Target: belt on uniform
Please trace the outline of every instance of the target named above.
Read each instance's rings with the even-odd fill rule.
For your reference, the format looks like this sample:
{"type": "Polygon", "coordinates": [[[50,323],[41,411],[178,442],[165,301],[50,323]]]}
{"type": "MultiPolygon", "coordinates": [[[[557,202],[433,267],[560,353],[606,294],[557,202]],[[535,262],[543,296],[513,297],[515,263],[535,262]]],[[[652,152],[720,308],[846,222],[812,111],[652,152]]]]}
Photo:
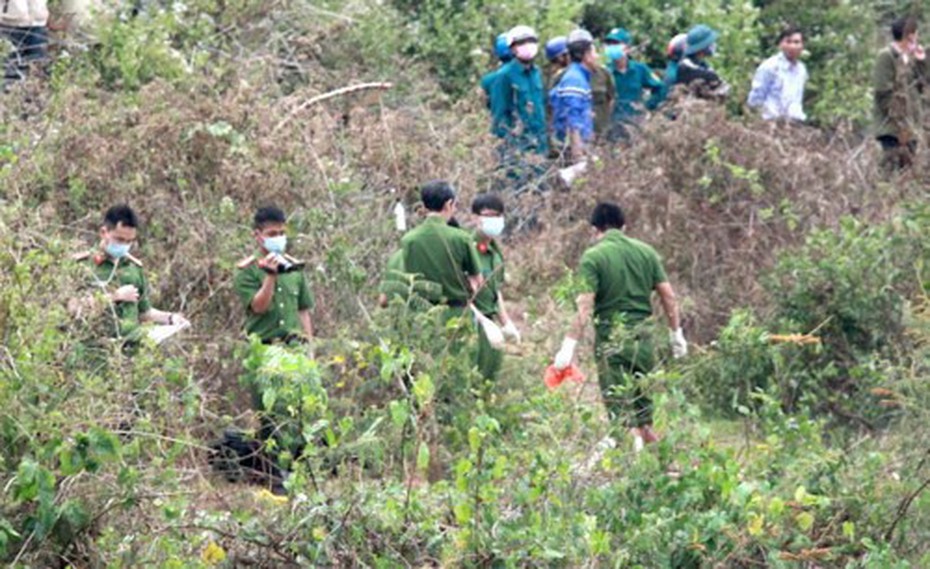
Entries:
{"type": "Polygon", "coordinates": [[[286,345],[299,344],[308,344],[308,339],[301,335],[291,333],[286,335],[273,338],[263,339],[261,343],[267,345],[282,344],[286,345]]]}

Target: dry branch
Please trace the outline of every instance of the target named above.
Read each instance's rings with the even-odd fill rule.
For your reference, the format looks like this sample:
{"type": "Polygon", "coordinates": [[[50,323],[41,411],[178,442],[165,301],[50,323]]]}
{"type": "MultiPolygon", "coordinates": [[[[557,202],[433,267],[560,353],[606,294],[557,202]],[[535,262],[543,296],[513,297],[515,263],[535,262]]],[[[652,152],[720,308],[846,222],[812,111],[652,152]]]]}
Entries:
{"type": "Polygon", "coordinates": [[[333,98],[360,91],[373,89],[378,90],[387,90],[393,87],[393,84],[388,82],[378,82],[374,83],[366,83],[345,87],[316,96],[304,102],[287,114],[287,116],[278,123],[272,131],[272,136],[276,133],[286,124],[298,114],[311,106],[333,98]]]}

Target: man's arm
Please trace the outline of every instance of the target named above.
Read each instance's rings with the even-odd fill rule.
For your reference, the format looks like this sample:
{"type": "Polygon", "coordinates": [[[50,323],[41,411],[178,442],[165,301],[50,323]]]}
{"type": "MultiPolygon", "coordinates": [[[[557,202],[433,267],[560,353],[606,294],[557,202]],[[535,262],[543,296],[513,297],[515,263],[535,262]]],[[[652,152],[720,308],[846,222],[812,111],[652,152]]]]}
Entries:
{"type": "Polygon", "coordinates": [[[594,305],[595,297],[595,293],[583,293],[576,298],[577,311],[568,335],[576,341],[581,339],[584,335],[585,330],[590,320],[594,305]]]}
{"type": "Polygon", "coordinates": [[[669,328],[674,331],[680,329],[680,318],[677,300],[673,289],[670,283],[666,281],[658,284],[655,289],[659,295],[667,320],[669,328]]]}
{"type": "Polygon", "coordinates": [[[668,92],[668,85],[658,77],[648,65],[642,63],[645,80],[645,86],[652,92],[645,105],[648,110],[656,110],[666,99],[668,92]]]}
{"type": "Polygon", "coordinates": [[[502,71],[493,81],[491,85],[491,92],[490,105],[493,123],[492,132],[500,138],[508,138],[514,125],[513,114],[513,106],[512,102],[513,96],[509,79],[502,71]]]}
{"type": "Polygon", "coordinates": [[[759,66],[753,78],[751,90],[747,99],[747,104],[753,108],[758,108],[762,106],[769,94],[772,81],[772,75],[764,64],[759,66]]]}
{"type": "Polygon", "coordinates": [[[256,314],[264,314],[271,306],[276,286],[276,275],[270,274],[266,274],[263,279],[261,287],[253,297],[250,303],[251,310],[256,314]]]}

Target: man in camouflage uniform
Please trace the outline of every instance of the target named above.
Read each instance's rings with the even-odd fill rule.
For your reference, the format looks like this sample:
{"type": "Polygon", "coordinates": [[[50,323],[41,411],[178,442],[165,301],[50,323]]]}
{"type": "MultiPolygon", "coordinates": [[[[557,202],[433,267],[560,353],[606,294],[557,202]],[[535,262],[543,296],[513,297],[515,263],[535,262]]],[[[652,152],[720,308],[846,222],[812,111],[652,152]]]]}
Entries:
{"type": "Polygon", "coordinates": [[[879,52],[875,65],[873,77],[874,105],[874,125],[875,135],[883,150],[882,168],[888,171],[905,168],[911,165],[917,147],[918,135],[922,119],[922,97],[930,72],[924,48],[918,43],[916,21],[911,18],[901,18],[892,24],[893,43],[879,52]]]}

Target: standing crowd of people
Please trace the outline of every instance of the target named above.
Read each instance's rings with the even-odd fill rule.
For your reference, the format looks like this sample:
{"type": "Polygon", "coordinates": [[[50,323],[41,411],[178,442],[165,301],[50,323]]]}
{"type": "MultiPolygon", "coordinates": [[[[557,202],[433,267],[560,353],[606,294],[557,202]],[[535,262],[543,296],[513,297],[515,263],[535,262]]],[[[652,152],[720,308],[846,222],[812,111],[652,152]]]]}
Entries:
{"type": "MultiPolygon", "coordinates": [[[[667,64],[661,75],[636,58],[637,48],[630,30],[615,27],[599,42],[584,28],[547,41],[544,47],[545,67],[537,65],[539,38],[533,29],[522,24],[497,37],[494,52],[501,65],[481,78],[481,87],[487,98],[493,133],[500,141],[501,168],[510,179],[527,182],[527,173],[540,174],[540,156],[555,160],[563,181],[570,185],[579,172],[583,172],[596,144],[605,145],[630,141],[632,133],[674,93],[716,100],[725,99],[731,91],[728,83],[710,64],[717,50],[718,31],[701,23],[668,41],[667,64]]],[[[879,53],[874,70],[874,133],[884,152],[883,165],[892,170],[909,166],[915,154],[922,117],[922,97],[928,78],[925,52],[918,40],[917,21],[909,16],[895,20],[891,27],[893,42],[879,53]]],[[[808,71],[802,60],[805,34],[797,27],[785,27],[776,38],[779,51],[760,64],[755,72],[746,104],[760,113],[762,120],[801,123],[807,121],[804,102],[808,71]]]]}
{"type": "MultiPolygon", "coordinates": [[[[573,166],[584,164],[595,139],[615,140],[626,126],[642,120],[648,111],[659,108],[672,89],[698,83],[716,97],[727,92],[727,86],[707,61],[714,55],[717,32],[700,24],[669,42],[670,62],[662,78],[635,58],[631,33],[617,27],[604,38],[607,66],[601,64],[592,35],[583,29],[545,43],[545,57],[551,62],[545,70],[536,66],[539,38],[529,26],[518,26],[499,38],[495,49],[503,64],[481,80],[493,119],[493,133],[501,139],[501,160],[511,165],[528,153],[548,158],[550,151],[573,166]]],[[[596,204],[588,219],[596,242],[583,253],[577,266],[583,290],[576,300],[577,313],[552,362],[557,371],[571,367],[588,324],[595,329],[594,354],[602,396],[616,436],[629,433],[636,448],[657,440],[648,393],[642,381],[657,365],[652,299],[655,292],[665,317],[671,354],[678,359],[688,354],[675,294],[658,253],[647,244],[624,234],[625,218],[621,205],[607,201],[596,204]]],[[[424,283],[422,300],[428,307],[442,307],[444,325],[454,319],[469,324],[476,338],[475,369],[493,389],[505,358],[501,342],[520,342],[523,335],[504,302],[506,255],[500,240],[506,229],[506,197],[501,193],[478,194],[472,201],[467,229],[455,222],[459,196],[451,183],[438,179],[421,185],[419,194],[426,218],[402,237],[400,248],[387,260],[388,274],[404,274],[424,283]]],[[[254,251],[240,262],[232,279],[242,312],[245,332],[264,343],[291,346],[312,343],[314,296],[301,262],[288,254],[287,217],[282,209],[271,206],[258,209],[253,220],[254,251]]],[[[143,325],[190,326],[184,315],[152,308],[142,262],[130,254],[141,222],[130,207],[118,204],[104,213],[97,246],[74,257],[87,268],[88,293],[70,300],[68,310],[78,318],[93,314],[113,320],[109,334],[130,346],[141,342],[143,325]]],[[[921,98],[927,70],[926,54],[917,40],[916,22],[903,18],[892,25],[893,43],[879,54],[875,74],[875,118],[878,137],[889,161],[900,167],[909,164],[917,143],[921,98]]],[[[759,65],[747,103],[768,120],[804,121],[803,97],[807,71],[799,59],[803,50],[803,34],[790,28],[779,36],[780,52],[759,65]]],[[[263,420],[261,439],[273,438],[277,419],[258,393],[254,402],[263,420]]],[[[28,51],[27,41],[37,20],[21,19],[19,52],[28,51]]],[[[379,302],[388,306],[397,296],[384,287],[379,302]]]]}

